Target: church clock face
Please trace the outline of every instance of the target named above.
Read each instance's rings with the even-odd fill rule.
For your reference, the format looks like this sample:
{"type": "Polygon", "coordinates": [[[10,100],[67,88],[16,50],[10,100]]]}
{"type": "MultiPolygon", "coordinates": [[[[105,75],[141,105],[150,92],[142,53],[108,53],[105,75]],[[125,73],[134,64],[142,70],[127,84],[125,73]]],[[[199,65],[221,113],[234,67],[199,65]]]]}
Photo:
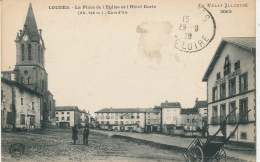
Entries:
{"type": "Polygon", "coordinates": [[[29,39],[28,35],[24,35],[23,38],[24,41],[27,41],[29,39]]]}

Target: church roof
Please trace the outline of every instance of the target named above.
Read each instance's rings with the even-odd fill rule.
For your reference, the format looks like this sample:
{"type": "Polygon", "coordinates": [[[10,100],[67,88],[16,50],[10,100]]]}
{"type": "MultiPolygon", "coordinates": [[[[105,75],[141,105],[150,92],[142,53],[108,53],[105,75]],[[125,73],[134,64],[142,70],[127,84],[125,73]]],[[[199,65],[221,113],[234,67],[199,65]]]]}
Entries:
{"type": "Polygon", "coordinates": [[[31,3],[30,3],[26,18],[24,25],[22,37],[25,33],[27,33],[31,41],[39,41],[40,39],[41,38],[39,33],[38,30],[36,22],[33,11],[31,3]]]}

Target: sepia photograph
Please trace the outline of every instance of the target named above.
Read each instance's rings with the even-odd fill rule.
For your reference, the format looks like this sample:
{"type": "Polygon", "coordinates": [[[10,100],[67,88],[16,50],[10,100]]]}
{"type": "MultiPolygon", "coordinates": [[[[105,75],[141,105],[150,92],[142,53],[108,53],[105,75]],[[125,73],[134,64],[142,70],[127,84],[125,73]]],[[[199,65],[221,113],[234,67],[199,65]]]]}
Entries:
{"type": "Polygon", "coordinates": [[[256,88],[257,61],[256,46],[256,0],[166,0],[162,1],[150,0],[1,0],[1,7],[1,162],[19,161],[23,162],[56,161],[106,161],[147,162],[153,161],[220,162],[256,162],[256,144],[257,138],[256,109],[257,105],[256,88]]]}

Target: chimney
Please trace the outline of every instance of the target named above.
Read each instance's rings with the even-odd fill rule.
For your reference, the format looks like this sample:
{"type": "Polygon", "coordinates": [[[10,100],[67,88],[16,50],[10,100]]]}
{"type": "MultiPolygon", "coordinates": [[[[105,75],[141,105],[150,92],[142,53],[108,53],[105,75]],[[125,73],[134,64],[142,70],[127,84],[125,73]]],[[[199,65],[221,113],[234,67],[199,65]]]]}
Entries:
{"type": "Polygon", "coordinates": [[[42,29],[39,29],[40,34],[42,37],[42,29]]]}

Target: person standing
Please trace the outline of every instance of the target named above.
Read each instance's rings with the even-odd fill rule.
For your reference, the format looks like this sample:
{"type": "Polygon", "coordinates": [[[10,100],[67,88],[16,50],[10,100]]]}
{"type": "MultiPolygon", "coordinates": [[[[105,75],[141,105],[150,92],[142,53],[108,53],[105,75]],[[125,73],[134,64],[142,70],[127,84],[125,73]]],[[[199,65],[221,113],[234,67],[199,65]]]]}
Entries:
{"type": "Polygon", "coordinates": [[[78,132],[76,124],[73,128],[72,126],[72,137],[74,144],[73,142],[74,146],[76,144],[76,140],[78,140],[78,134],[77,136],[78,132]]]}
{"type": "Polygon", "coordinates": [[[88,145],[88,140],[89,132],[89,128],[86,126],[83,131],[83,141],[84,145],[88,145]]]}

